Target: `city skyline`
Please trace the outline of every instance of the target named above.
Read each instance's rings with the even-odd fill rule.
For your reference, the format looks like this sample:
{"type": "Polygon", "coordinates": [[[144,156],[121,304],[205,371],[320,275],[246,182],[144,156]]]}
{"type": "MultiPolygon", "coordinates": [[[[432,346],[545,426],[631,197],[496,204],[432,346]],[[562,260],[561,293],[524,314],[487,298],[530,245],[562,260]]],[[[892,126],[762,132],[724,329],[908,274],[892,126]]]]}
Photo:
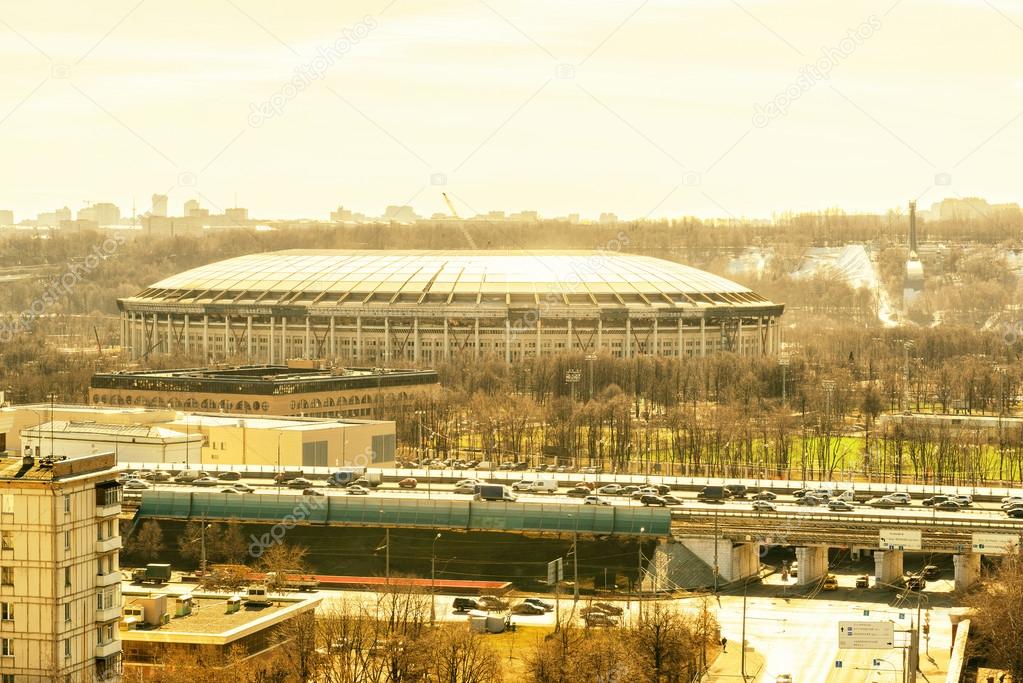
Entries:
{"type": "Polygon", "coordinates": [[[960,0],[941,3],[940,14],[922,2],[886,0],[823,8],[808,2],[560,4],[540,10],[508,3],[353,3],[339,9],[321,3],[300,14],[266,3],[104,4],[96,10],[64,7],[58,17],[40,7],[11,7],[0,24],[0,53],[17,68],[0,73],[0,138],[12,159],[0,178],[15,191],[0,202],[20,217],[100,199],[142,210],[153,193],[166,194],[173,207],[194,196],[217,214],[237,192],[240,204],[269,219],[326,215],[338,202],[369,215],[388,205],[412,205],[422,216],[447,211],[440,193],[447,192],[464,214],[532,208],[544,215],[616,213],[624,218],[683,216],[767,217],[775,213],[841,207],[851,212],[880,212],[914,197],[925,205],[946,197],[984,196],[997,203],[1018,199],[1010,162],[1023,140],[1021,80],[1013,71],[1023,8],[1009,3],[960,0]],[[83,164],[54,164],[61,157],[88,160],[83,164]]]}

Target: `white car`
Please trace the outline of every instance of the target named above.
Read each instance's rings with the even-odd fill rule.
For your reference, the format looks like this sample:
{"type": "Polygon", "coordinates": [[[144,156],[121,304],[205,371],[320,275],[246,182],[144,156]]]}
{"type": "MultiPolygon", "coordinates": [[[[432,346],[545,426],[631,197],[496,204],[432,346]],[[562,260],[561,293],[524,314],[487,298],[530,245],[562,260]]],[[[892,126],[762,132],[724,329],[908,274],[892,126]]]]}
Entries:
{"type": "Polygon", "coordinates": [[[511,488],[515,491],[530,491],[533,484],[533,480],[523,480],[513,483],[511,488]]]}
{"type": "Polygon", "coordinates": [[[893,501],[901,505],[907,505],[911,503],[911,497],[908,493],[902,492],[893,492],[882,497],[884,498],[893,501]]]}
{"type": "Polygon", "coordinates": [[[122,485],[125,490],[146,490],[151,488],[151,485],[147,482],[137,479],[129,479],[124,481],[122,485]]]}
{"type": "Polygon", "coordinates": [[[618,495],[621,491],[622,487],[617,484],[608,484],[600,487],[596,492],[603,495],[618,495]]]}
{"type": "Polygon", "coordinates": [[[607,506],[611,505],[611,502],[599,496],[595,495],[585,496],[583,503],[586,505],[596,505],[607,506]]]}
{"type": "Polygon", "coordinates": [[[348,495],[369,495],[369,490],[359,485],[352,485],[344,489],[348,495]]]}

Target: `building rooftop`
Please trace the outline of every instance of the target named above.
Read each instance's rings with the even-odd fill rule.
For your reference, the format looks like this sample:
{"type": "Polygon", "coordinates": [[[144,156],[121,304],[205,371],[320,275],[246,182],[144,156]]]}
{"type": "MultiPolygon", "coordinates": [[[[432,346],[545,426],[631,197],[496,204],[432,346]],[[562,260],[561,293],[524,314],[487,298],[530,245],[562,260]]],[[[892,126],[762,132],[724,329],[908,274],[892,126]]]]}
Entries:
{"type": "MultiPolygon", "coordinates": [[[[248,606],[243,603],[238,611],[232,613],[228,611],[227,595],[192,594],[192,612],[184,616],[174,616],[174,601],[183,594],[166,593],[167,607],[172,616],[169,622],[163,625],[121,630],[120,635],[122,641],[141,641],[187,643],[225,644],[278,623],[289,617],[315,609],[323,597],[273,597],[273,604],[266,606],[248,606]]],[[[123,606],[141,605],[145,598],[158,596],[160,593],[137,593],[125,591],[123,599],[123,606]]]]}
{"type": "Polygon", "coordinates": [[[76,421],[57,420],[22,429],[21,435],[34,437],[39,436],[45,437],[51,434],[89,434],[99,436],[130,437],[138,439],[169,440],[175,439],[186,440],[190,438],[201,439],[201,435],[196,435],[192,437],[185,433],[151,425],[139,424],[111,424],[88,421],[76,421]]]}
{"type": "Polygon", "coordinates": [[[236,415],[191,413],[184,415],[169,423],[176,426],[199,427],[229,427],[233,426],[251,429],[266,429],[292,431],[311,431],[325,428],[357,426],[369,423],[376,423],[381,421],[360,419],[332,418],[249,417],[236,415]]]}
{"type": "Polygon", "coordinates": [[[37,481],[45,482],[70,480],[95,474],[107,470],[113,471],[117,464],[115,453],[102,453],[69,458],[65,457],[42,458],[24,457],[20,456],[0,458],[0,482],[37,481]]]}

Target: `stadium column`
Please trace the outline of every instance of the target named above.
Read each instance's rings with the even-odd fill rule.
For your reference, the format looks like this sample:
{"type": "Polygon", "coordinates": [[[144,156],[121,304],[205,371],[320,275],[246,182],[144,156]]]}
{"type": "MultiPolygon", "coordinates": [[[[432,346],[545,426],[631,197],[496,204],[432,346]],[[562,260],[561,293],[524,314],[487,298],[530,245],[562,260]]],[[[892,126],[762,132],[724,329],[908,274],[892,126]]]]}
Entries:
{"type": "Polygon", "coordinates": [[[764,356],[767,352],[768,342],[764,335],[763,325],[763,316],[758,316],[757,321],[757,343],[759,347],[759,354],[764,356]]]}
{"type": "Polygon", "coordinates": [[[481,355],[480,342],[480,338],[479,317],[475,318],[474,333],[474,338],[475,356],[478,360],[481,355]]]}
{"type": "Polygon", "coordinates": [[[357,315],[356,318],[356,338],[355,359],[360,360],[362,359],[362,323],[361,316],[357,315]]]}
{"type": "Polygon", "coordinates": [[[135,334],[135,315],[133,311],[128,314],[127,340],[122,340],[122,346],[127,346],[130,358],[135,358],[136,353],[135,334]]]}
{"type": "Polygon", "coordinates": [[[203,320],[203,347],[204,361],[209,359],[209,337],[208,333],[209,319],[209,315],[204,313],[203,320]]]}
{"type": "Polygon", "coordinates": [[[706,357],[707,353],[706,344],[706,317],[701,317],[700,322],[700,335],[701,357],[706,357]]]}
{"type": "Polygon", "coordinates": [[[304,352],[304,357],[307,359],[311,358],[311,340],[310,336],[311,326],[311,315],[307,312],[305,319],[305,329],[304,352]]]}
{"type": "Polygon", "coordinates": [[[190,325],[190,316],[186,314],[184,315],[183,324],[184,350],[186,355],[191,354],[190,325]]]}
{"type": "Polygon", "coordinates": [[[287,335],[287,317],[282,315],[281,324],[281,332],[280,355],[280,362],[282,365],[286,363],[288,355],[288,347],[286,333],[287,335]]]}
{"type": "Polygon", "coordinates": [[[172,315],[168,312],[166,320],[166,326],[165,353],[170,353],[172,350],[172,315]]]}
{"type": "Polygon", "coordinates": [[[268,352],[268,363],[273,366],[275,359],[275,320],[273,315],[271,314],[269,318],[269,329],[268,352]]]}
{"type": "Polygon", "coordinates": [[[657,318],[653,318],[652,343],[652,348],[648,350],[649,355],[657,355],[659,350],[658,341],[658,322],[657,318]]]}
{"type": "Polygon", "coordinates": [[[510,319],[506,317],[505,324],[505,362],[510,364],[511,356],[511,326],[510,319]]]}
{"type": "Polygon", "coordinates": [[[631,344],[632,338],[631,318],[627,317],[626,320],[625,334],[624,355],[625,359],[631,357],[632,348],[631,344]]]}
{"type": "Polygon", "coordinates": [[[252,341],[252,316],[248,315],[246,322],[246,352],[247,362],[251,363],[253,346],[252,341]]]}
{"type": "Polygon", "coordinates": [[[391,341],[389,317],[385,315],[384,320],[384,331],[385,341],[384,359],[389,362],[391,358],[391,341]]]}
{"type": "Polygon", "coordinates": [[[738,318],[735,347],[733,350],[739,355],[743,355],[743,321],[741,315],[738,318]]]}
{"type": "Polygon", "coordinates": [[[449,335],[449,322],[447,317],[445,315],[444,321],[443,334],[444,356],[445,360],[450,360],[449,335]]]}
{"type": "Polygon", "coordinates": [[[413,319],[413,341],[414,345],[413,350],[413,361],[418,362],[420,358],[420,341],[419,318],[417,314],[413,319]]]}
{"type": "Polygon", "coordinates": [[[230,354],[234,354],[235,350],[230,340],[232,339],[231,335],[230,318],[229,314],[224,314],[224,343],[223,345],[225,358],[230,354]]]}
{"type": "Polygon", "coordinates": [[[151,338],[146,350],[156,350],[159,338],[159,333],[158,326],[159,328],[158,316],[155,312],[152,316],[151,338]]]}
{"type": "Polygon", "coordinates": [[[332,358],[336,357],[336,327],[335,316],[331,314],[329,321],[329,332],[330,336],[329,349],[329,353],[332,358]]]}
{"type": "Polygon", "coordinates": [[[539,358],[542,354],[542,321],[540,317],[539,318],[539,311],[536,322],[536,357],[539,358]]]}
{"type": "Polygon", "coordinates": [[[597,350],[600,351],[603,349],[603,341],[602,337],[603,331],[602,321],[602,317],[598,317],[597,334],[597,350]]]}
{"type": "Polygon", "coordinates": [[[573,349],[573,339],[572,335],[573,331],[573,321],[570,316],[567,321],[567,338],[566,351],[570,353],[573,349]]]}
{"type": "Polygon", "coordinates": [[[685,352],[684,337],[684,322],[682,318],[679,318],[677,328],[677,350],[676,357],[682,358],[685,352]]]}

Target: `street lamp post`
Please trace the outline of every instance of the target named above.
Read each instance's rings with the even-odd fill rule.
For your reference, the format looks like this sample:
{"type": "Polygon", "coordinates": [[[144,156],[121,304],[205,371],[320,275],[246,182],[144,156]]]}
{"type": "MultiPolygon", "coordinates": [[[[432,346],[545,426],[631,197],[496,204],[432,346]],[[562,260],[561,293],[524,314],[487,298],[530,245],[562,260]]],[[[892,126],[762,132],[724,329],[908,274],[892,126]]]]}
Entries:
{"type": "Polygon", "coordinates": [[[781,368],[782,390],[782,404],[783,408],[787,404],[786,383],[786,370],[790,363],[790,356],[786,353],[778,355],[778,364],[781,368]]]}
{"type": "Polygon", "coordinates": [[[641,586],[643,570],[642,567],[643,556],[642,547],[642,536],[645,532],[645,527],[640,527],[640,535],[637,546],[638,562],[637,568],[636,593],[638,608],[639,621],[642,622],[643,614],[643,606],[641,594],[641,586]]]}
{"type": "Polygon", "coordinates": [[[435,623],[436,616],[435,611],[436,592],[435,581],[436,543],[441,537],[441,533],[437,533],[433,541],[431,551],[431,624],[435,623]]]}
{"type": "Polygon", "coordinates": [[[588,400],[593,400],[593,392],[594,372],[593,365],[597,358],[596,354],[590,353],[585,356],[585,359],[588,365],[589,374],[588,393],[588,400]]]}

